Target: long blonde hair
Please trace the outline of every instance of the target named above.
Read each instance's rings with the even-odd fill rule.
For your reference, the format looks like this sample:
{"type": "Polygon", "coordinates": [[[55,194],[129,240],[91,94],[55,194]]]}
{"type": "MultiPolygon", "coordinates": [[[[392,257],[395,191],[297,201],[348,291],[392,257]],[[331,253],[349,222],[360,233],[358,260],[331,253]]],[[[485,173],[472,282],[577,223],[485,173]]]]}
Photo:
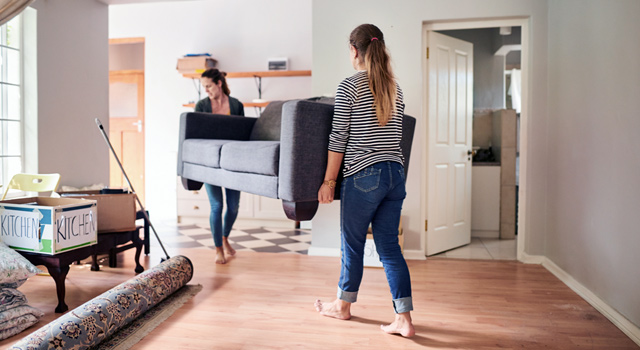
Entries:
{"type": "Polygon", "coordinates": [[[350,43],[357,51],[362,60],[364,57],[364,62],[368,76],[370,88],[374,97],[374,104],[376,108],[376,114],[379,125],[384,126],[392,118],[396,107],[395,105],[397,92],[395,78],[392,71],[390,59],[384,40],[383,33],[374,24],[362,24],[354,29],[350,35],[350,43]]]}

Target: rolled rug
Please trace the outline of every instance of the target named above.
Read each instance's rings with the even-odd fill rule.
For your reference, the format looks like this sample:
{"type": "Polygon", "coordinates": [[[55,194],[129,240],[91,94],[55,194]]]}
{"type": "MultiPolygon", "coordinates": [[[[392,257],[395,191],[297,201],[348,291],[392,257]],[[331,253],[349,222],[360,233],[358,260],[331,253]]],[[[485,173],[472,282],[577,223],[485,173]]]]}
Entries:
{"type": "Polygon", "coordinates": [[[193,275],[193,266],[190,260],[183,256],[175,256],[92,299],[32,333],[15,344],[10,349],[20,350],[51,349],[87,349],[98,344],[179,289],[188,283],[193,275]]]}

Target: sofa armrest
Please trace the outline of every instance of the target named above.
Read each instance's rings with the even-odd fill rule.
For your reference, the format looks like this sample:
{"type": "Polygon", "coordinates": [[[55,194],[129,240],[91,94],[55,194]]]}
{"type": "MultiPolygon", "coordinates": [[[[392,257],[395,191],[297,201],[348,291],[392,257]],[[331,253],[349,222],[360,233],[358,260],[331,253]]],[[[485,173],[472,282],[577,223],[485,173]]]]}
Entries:
{"type": "Polygon", "coordinates": [[[333,110],[333,105],[303,100],[289,101],[284,104],[282,114],[278,195],[282,200],[297,202],[316,201],[318,192],[324,177],[327,163],[329,136],[332,128],[333,110]]]}
{"type": "Polygon", "coordinates": [[[410,158],[416,123],[416,119],[413,117],[405,114],[403,117],[403,127],[401,145],[402,150],[404,159],[405,173],[405,182],[408,175],[410,161],[410,158]]]}
{"type": "Polygon", "coordinates": [[[185,139],[214,139],[237,140],[249,140],[253,126],[257,119],[240,116],[219,115],[215,114],[195,112],[185,112],[180,117],[179,139],[177,173],[178,175],[182,175],[182,146],[185,139]]]}

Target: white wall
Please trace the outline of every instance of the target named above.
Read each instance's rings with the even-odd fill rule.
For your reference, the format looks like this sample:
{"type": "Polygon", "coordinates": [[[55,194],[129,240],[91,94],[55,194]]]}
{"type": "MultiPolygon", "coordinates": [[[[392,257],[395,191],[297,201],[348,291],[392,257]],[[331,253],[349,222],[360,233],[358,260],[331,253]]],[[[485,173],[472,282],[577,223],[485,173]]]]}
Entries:
{"type": "Polygon", "coordinates": [[[424,176],[421,172],[425,135],[425,113],[422,109],[424,95],[422,57],[423,22],[427,21],[492,19],[519,16],[529,16],[531,25],[532,59],[530,87],[532,93],[528,142],[527,222],[526,227],[528,241],[526,245],[529,254],[543,254],[546,225],[545,199],[546,193],[546,163],[547,149],[546,145],[547,31],[547,5],[545,1],[529,0],[514,1],[498,0],[477,1],[473,0],[453,0],[447,1],[427,0],[423,1],[401,0],[391,3],[383,0],[319,0],[313,2],[313,91],[315,95],[334,92],[340,81],[354,72],[348,57],[348,36],[352,29],[363,23],[375,23],[383,32],[393,60],[395,73],[404,93],[406,107],[405,112],[417,118],[417,122],[407,186],[408,194],[403,210],[403,224],[405,232],[405,250],[423,251],[421,236],[424,230],[421,214],[426,208],[421,201],[424,176]]]}
{"type": "MultiPolygon", "coordinates": [[[[245,0],[241,2],[220,0],[169,2],[109,6],[109,38],[134,37],[145,37],[145,46],[146,190],[146,205],[155,218],[176,218],[176,156],[178,140],[178,124],[180,113],[191,110],[181,105],[198,98],[192,81],[181,76],[176,70],[177,59],[188,53],[211,53],[218,62],[218,67],[226,72],[267,70],[267,59],[273,57],[289,57],[290,70],[308,70],[312,68],[311,53],[311,0],[281,0],[275,1],[245,0]]],[[[289,78],[266,78],[262,80],[263,98],[273,100],[311,97],[311,77],[293,77],[289,78]]],[[[250,101],[258,97],[256,86],[252,78],[228,79],[231,95],[243,101],[250,101]]],[[[254,108],[247,108],[244,112],[248,115],[256,115],[254,108]]]]}
{"type": "Polygon", "coordinates": [[[640,148],[640,65],[638,61],[640,46],[637,36],[640,31],[640,2],[633,0],[621,0],[613,2],[592,0],[551,0],[549,4],[549,119],[548,222],[545,255],[579,282],[634,323],[640,326],[640,254],[640,231],[637,218],[640,211],[640,158],[637,153],[640,148]]]}
{"type": "Polygon", "coordinates": [[[38,102],[38,172],[45,173],[56,172],[61,174],[61,185],[84,186],[96,183],[108,184],[109,174],[109,159],[108,149],[94,122],[94,118],[100,118],[108,127],[108,40],[107,36],[108,14],[108,6],[96,1],[76,0],[54,1],[38,0],[31,5],[37,12],[37,68],[38,102]]]}

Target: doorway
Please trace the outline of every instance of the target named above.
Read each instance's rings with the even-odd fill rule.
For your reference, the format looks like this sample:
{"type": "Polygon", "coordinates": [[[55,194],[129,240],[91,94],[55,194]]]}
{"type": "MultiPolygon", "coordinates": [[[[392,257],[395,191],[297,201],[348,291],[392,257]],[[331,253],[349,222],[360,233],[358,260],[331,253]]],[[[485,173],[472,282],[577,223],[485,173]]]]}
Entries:
{"type": "MultiPolygon", "coordinates": [[[[144,76],[144,38],[125,38],[121,39],[110,39],[109,44],[109,137],[136,194],[144,206],[145,190],[145,153],[144,149],[145,139],[144,76]]],[[[128,188],[129,186],[116,160],[111,156],[110,161],[110,187],[117,188],[128,188]]]]}
{"type": "MultiPolygon", "coordinates": [[[[486,106],[494,109],[494,110],[506,108],[505,101],[505,93],[509,86],[504,84],[505,78],[505,47],[509,51],[521,49],[520,74],[522,83],[522,87],[520,92],[521,110],[519,123],[516,122],[515,113],[513,119],[514,131],[517,124],[519,124],[521,134],[520,140],[521,148],[516,150],[516,143],[513,148],[514,154],[514,159],[516,156],[516,151],[519,151],[519,165],[520,170],[519,183],[513,183],[513,187],[503,192],[509,192],[512,196],[513,209],[511,210],[512,218],[512,233],[517,230],[518,234],[515,240],[511,242],[512,249],[514,249],[513,256],[522,262],[526,257],[524,244],[526,234],[525,225],[526,217],[522,214],[526,212],[524,204],[526,203],[525,197],[526,179],[526,157],[527,107],[528,90],[526,86],[528,70],[528,18],[522,18],[518,19],[513,19],[477,21],[453,22],[437,22],[425,23],[423,27],[423,46],[426,52],[427,48],[432,50],[431,55],[434,55],[433,48],[430,47],[429,38],[434,37],[431,33],[435,33],[455,36],[457,32],[469,32],[487,30],[494,27],[496,32],[502,27],[505,29],[510,28],[516,28],[521,31],[518,36],[521,41],[517,47],[508,42],[502,44],[504,45],[494,45],[490,49],[498,55],[502,55],[502,59],[497,78],[505,88],[495,91],[490,91],[479,95],[477,90],[486,86],[477,83],[487,83],[479,80],[474,83],[474,100],[479,100],[488,97],[500,100],[492,105],[486,106]],[[515,220],[516,214],[519,218],[515,220]]],[[[437,212],[447,212],[442,210],[433,210],[434,196],[433,186],[437,174],[433,171],[426,168],[434,164],[429,163],[430,157],[433,162],[433,147],[440,147],[432,140],[430,141],[428,136],[423,138],[425,152],[423,153],[425,168],[423,172],[427,178],[423,183],[423,203],[427,204],[423,213],[425,220],[425,231],[423,243],[426,255],[433,255],[438,253],[434,251],[433,237],[438,228],[443,228],[438,224],[444,222],[445,218],[437,217],[437,212]]],[[[424,110],[428,112],[428,121],[424,131],[425,135],[429,135],[429,129],[434,127],[432,122],[434,118],[441,118],[441,113],[434,115],[434,109],[433,104],[437,101],[432,94],[438,89],[433,86],[433,78],[430,86],[430,68],[433,72],[433,63],[431,68],[429,60],[426,55],[423,58],[424,75],[423,73],[424,88],[427,92],[423,100],[424,110]]],[[[438,242],[439,247],[445,246],[449,243],[449,250],[457,246],[466,245],[467,251],[469,246],[482,247],[484,244],[480,239],[487,241],[487,237],[474,237],[474,241],[470,245],[455,243],[460,241],[459,237],[444,243],[438,242]]],[[[467,207],[455,208],[451,208],[449,215],[456,213],[471,212],[471,206],[466,203],[467,207]]],[[[500,192],[500,188],[504,183],[504,179],[499,178],[500,170],[497,170],[498,177],[494,177],[495,186],[500,192]]],[[[491,243],[492,247],[503,245],[501,241],[491,243]]],[[[485,107],[474,103],[474,114],[478,107],[485,107]]],[[[448,199],[450,207],[452,201],[458,200],[454,197],[448,199]]],[[[513,160],[513,175],[515,175],[515,159],[513,160]]],[[[498,205],[504,196],[498,195],[498,205]]],[[[474,190],[483,187],[474,185],[474,190]]],[[[478,149],[474,142],[474,151],[478,149]]],[[[486,67],[481,73],[486,74],[486,67]]],[[[436,188],[442,188],[439,184],[436,188]]],[[[446,184],[451,186],[450,181],[446,184]]],[[[518,132],[514,132],[514,137],[518,132]]],[[[438,202],[442,202],[441,197],[438,202]]],[[[474,175],[476,169],[474,166],[474,175]]]]}

